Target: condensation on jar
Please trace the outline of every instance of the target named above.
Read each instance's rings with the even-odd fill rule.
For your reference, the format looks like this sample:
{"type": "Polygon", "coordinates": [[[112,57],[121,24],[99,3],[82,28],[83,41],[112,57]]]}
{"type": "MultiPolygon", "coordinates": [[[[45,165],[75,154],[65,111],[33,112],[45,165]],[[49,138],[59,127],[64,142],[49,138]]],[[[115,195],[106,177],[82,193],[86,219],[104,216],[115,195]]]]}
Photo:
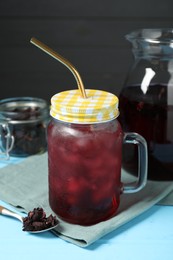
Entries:
{"type": "Polygon", "coordinates": [[[116,211],[119,205],[120,188],[115,189],[115,187],[121,187],[120,181],[123,134],[121,127],[117,119],[118,113],[118,101],[117,97],[110,93],[102,91],[92,90],[86,90],[88,99],[81,98],[78,90],[60,92],[51,98],[51,120],[48,126],[48,154],[49,176],[49,202],[52,209],[59,217],[68,222],[83,225],[91,225],[111,217],[116,211]]]}

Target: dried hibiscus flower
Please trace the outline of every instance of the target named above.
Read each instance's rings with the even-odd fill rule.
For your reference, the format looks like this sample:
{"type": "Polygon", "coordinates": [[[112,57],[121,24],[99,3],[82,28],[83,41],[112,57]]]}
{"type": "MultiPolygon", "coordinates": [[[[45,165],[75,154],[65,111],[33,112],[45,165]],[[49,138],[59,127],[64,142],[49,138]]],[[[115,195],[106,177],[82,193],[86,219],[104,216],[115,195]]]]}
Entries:
{"type": "Polygon", "coordinates": [[[53,226],[57,225],[59,221],[57,219],[54,215],[53,217],[52,214],[50,216],[46,217],[46,214],[43,209],[38,207],[39,208],[34,208],[32,212],[31,210],[28,214],[28,216],[23,219],[23,231],[38,231],[53,227],[53,226]]]}

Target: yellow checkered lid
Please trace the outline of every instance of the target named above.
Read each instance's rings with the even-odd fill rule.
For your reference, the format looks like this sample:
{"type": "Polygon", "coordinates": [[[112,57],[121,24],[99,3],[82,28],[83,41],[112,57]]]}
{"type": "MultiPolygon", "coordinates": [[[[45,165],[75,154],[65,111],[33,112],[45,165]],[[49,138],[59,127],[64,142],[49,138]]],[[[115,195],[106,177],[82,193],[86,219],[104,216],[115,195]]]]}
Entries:
{"type": "Polygon", "coordinates": [[[51,109],[50,113],[52,117],[65,122],[76,123],[96,123],[103,122],[111,120],[115,118],[119,115],[118,104],[118,100],[117,96],[116,96],[111,93],[105,91],[89,89],[86,89],[87,98],[82,98],[78,89],[73,89],[75,90],[70,90],[58,93],[54,95],[51,99],[51,109]]]}

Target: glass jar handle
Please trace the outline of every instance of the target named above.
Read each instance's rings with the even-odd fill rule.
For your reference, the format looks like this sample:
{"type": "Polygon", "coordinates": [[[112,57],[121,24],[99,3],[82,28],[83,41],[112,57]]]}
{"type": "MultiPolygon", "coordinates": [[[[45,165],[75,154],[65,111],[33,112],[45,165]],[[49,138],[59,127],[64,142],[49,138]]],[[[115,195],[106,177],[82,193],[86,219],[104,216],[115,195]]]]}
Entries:
{"type": "Polygon", "coordinates": [[[9,158],[9,153],[12,149],[14,144],[14,137],[11,135],[9,127],[7,122],[5,121],[7,120],[0,119],[0,160],[4,159],[8,160],[9,158]],[[2,144],[2,132],[6,133],[5,134],[5,136],[4,136],[6,140],[5,145],[4,147],[2,144]]]}
{"type": "Polygon", "coordinates": [[[138,134],[133,132],[128,132],[130,133],[125,133],[124,138],[124,143],[127,144],[133,144],[138,146],[138,178],[135,182],[127,184],[123,184],[122,193],[134,193],[139,191],[145,186],[147,181],[148,165],[148,157],[147,144],[145,140],[142,136],[138,134]]]}

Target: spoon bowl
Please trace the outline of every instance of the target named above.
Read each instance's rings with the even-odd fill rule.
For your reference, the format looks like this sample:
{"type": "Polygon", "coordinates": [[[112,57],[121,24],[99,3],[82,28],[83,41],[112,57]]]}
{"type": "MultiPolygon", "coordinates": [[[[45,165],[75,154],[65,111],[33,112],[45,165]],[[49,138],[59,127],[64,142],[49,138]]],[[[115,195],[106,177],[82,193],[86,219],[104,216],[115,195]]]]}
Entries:
{"type": "MultiPolygon", "coordinates": [[[[13,217],[19,220],[24,224],[24,217],[23,217],[20,215],[2,206],[0,206],[0,214],[8,216],[13,217]]],[[[35,230],[33,231],[27,230],[27,232],[35,234],[37,233],[41,233],[44,232],[49,231],[57,227],[59,223],[57,220],[57,223],[54,225],[50,227],[39,230],[35,230]]]]}

